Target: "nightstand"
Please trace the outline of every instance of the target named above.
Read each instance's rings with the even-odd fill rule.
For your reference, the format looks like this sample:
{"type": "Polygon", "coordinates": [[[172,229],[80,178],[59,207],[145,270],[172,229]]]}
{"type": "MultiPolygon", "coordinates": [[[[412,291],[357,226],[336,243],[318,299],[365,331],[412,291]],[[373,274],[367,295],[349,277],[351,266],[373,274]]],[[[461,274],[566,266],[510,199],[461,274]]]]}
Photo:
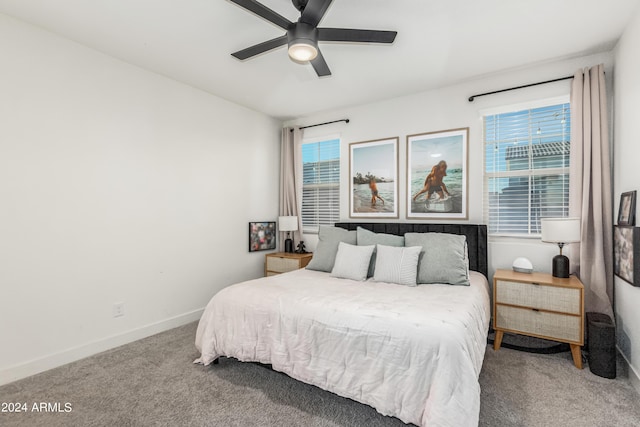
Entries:
{"type": "Polygon", "coordinates": [[[271,253],[266,255],[265,260],[265,276],[270,276],[295,270],[306,267],[312,258],[313,254],[311,253],[293,253],[280,252],[276,253],[271,253]]]}
{"type": "Polygon", "coordinates": [[[577,368],[582,369],[581,347],[584,343],[584,285],[574,276],[565,279],[557,278],[545,273],[520,273],[509,270],[496,270],[493,280],[493,323],[495,331],[494,350],[499,350],[504,332],[514,333],[567,343],[570,345],[573,361],[577,368]]]}

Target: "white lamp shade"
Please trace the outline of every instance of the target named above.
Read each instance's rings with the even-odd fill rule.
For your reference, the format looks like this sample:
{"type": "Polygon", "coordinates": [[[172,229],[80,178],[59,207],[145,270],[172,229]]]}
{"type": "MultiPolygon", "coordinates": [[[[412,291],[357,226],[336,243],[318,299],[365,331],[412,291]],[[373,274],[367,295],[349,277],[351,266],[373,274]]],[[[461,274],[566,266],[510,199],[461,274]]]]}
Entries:
{"type": "Polygon", "coordinates": [[[552,243],[570,243],[579,242],[581,237],[581,223],[580,218],[541,218],[542,234],[542,241],[552,243]]]}
{"type": "Polygon", "coordinates": [[[280,216],[278,221],[279,223],[279,230],[282,231],[294,231],[298,229],[298,217],[296,216],[280,216]]]}

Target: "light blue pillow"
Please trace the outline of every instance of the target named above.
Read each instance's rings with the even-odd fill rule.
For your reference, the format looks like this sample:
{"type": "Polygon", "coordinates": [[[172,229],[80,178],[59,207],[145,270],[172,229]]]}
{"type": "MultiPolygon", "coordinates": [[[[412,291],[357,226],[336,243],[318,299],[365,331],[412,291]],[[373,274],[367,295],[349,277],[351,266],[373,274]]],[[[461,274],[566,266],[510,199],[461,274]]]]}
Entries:
{"type": "MultiPolygon", "coordinates": [[[[405,239],[404,236],[390,235],[392,234],[377,233],[370,231],[361,227],[357,227],[357,245],[375,245],[379,244],[387,246],[399,247],[403,247],[405,243],[405,239]]],[[[376,261],[376,251],[375,249],[371,259],[370,266],[368,272],[368,277],[374,276],[376,261]]]]}
{"type": "Polygon", "coordinates": [[[376,281],[392,283],[409,286],[417,286],[417,270],[420,253],[422,250],[422,246],[408,247],[393,247],[378,244],[376,248],[377,256],[373,280],[376,281]]]}
{"type": "Polygon", "coordinates": [[[356,245],[356,230],[350,231],[338,227],[326,226],[320,226],[318,236],[319,240],[315,251],[314,251],[312,259],[307,266],[307,269],[327,272],[331,272],[333,268],[338,248],[339,242],[344,242],[352,245],[356,245]]]}
{"type": "Polygon", "coordinates": [[[422,246],[422,250],[418,266],[418,272],[417,283],[421,284],[436,283],[458,285],[469,285],[469,280],[466,253],[466,236],[462,235],[442,233],[405,233],[405,244],[408,246],[422,246]]]}
{"type": "Polygon", "coordinates": [[[367,273],[371,257],[374,250],[375,246],[361,246],[351,245],[343,242],[339,242],[338,250],[336,256],[334,266],[331,272],[331,276],[359,281],[364,281],[367,277],[367,273]]]}

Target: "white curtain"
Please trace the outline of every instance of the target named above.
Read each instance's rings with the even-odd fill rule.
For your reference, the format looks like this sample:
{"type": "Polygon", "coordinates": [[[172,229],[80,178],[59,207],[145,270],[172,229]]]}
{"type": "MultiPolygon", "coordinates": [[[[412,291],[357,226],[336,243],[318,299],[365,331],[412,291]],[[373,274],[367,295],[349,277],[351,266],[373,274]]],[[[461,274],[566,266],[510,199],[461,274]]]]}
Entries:
{"type": "MultiPolygon", "coordinates": [[[[298,216],[298,230],[292,233],[292,238],[294,241],[294,251],[296,245],[303,239],[302,226],[300,211],[301,200],[297,178],[302,176],[300,156],[300,142],[302,138],[302,130],[298,128],[285,128],[282,130],[281,151],[280,192],[279,216],[298,216]]],[[[284,241],[286,238],[286,232],[280,232],[279,247],[282,252],[284,249],[284,241]]]]}
{"type": "Polygon", "coordinates": [[[612,301],[613,297],[612,193],[609,136],[607,120],[607,104],[604,71],[604,65],[600,65],[576,71],[571,90],[571,137],[570,216],[581,218],[581,242],[571,248],[571,261],[572,269],[585,285],[585,310],[607,314],[613,319],[612,301]]]}

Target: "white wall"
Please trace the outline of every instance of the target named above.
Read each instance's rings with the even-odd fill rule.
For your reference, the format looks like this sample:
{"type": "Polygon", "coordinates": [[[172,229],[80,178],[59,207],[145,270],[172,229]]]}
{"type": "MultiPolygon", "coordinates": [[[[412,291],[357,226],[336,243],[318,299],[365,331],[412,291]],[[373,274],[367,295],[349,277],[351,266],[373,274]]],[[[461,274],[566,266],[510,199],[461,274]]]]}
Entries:
{"type": "MultiPolygon", "coordinates": [[[[285,125],[304,125],[346,118],[351,122],[312,128],[305,130],[305,137],[340,133],[342,138],[341,163],[341,182],[349,183],[349,143],[398,136],[400,137],[399,156],[399,186],[400,222],[411,222],[406,217],[406,135],[464,127],[470,127],[469,156],[469,223],[483,223],[482,198],[483,185],[482,110],[567,95],[570,90],[570,80],[478,98],[472,103],[467,101],[470,95],[572,75],[582,67],[604,63],[608,77],[612,75],[612,53],[607,53],[539,65],[494,75],[452,86],[371,104],[333,111],[289,122],[285,125]]],[[[523,255],[531,260],[536,271],[551,272],[551,258],[559,252],[557,246],[542,243],[535,239],[491,238],[489,244],[489,260],[490,276],[498,268],[510,268],[514,259],[523,255]]],[[[346,184],[341,191],[341,220],[349,221],[349,192],[346,184]]],[[[312,235],[305,235],[305,242],[313,249],[317,240],[312,235]]]]}
{"type": "Polygon", "coordinates": [[[248,253],[248,221],[273,220],[277,217],[280,122],[195,89],[119,61],[6,16],[0,15],[0,222],[0,384],[199,318],[211,295],[230,283],[262,275],[264,252],[248,253]],[[124,302],[126,315],[114,319],[112,312],[114,302],[124,302]]]}
{"type": "MultiPolygon", "coordinates": [[[[638,116],[640,95],[640,57],[638,53],[640,46],[640,8],[628,25],[615,50],[615,117],[614,132],[615,136],[614,151],[614,170],[615,218],[617,218],[617,203],[622,192],[640,190],[640,169],[637,162],[640,157],[640,121],[638,116]]],[[[637,390],[640,392],[640,326],[640,287],[633,287],[616,276],[615,281],[615,306],[617,326],[617,339],[618,347],[629,363],[635,375],[631,375],[637,390]]]]}

